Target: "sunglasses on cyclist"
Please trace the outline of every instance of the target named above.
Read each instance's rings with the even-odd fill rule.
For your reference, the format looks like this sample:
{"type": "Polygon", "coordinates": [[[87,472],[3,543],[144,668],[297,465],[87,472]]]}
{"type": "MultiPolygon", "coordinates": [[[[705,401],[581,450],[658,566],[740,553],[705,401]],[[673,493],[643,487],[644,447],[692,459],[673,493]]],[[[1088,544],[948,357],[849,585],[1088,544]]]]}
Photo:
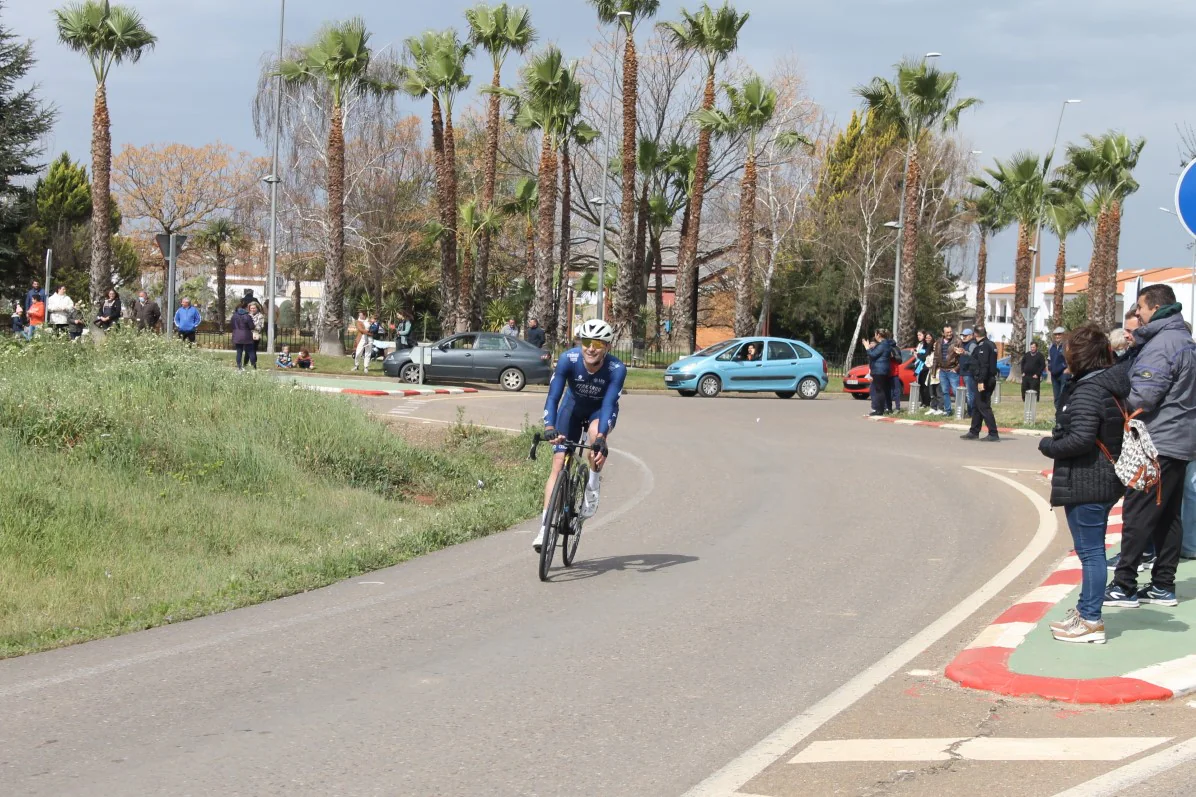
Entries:
{"type": "Polygon", "coordinates": [[[580,343],[581,347],[588,348],[605,347],[605,341],[594,338],[581,338],[580,343]]]}

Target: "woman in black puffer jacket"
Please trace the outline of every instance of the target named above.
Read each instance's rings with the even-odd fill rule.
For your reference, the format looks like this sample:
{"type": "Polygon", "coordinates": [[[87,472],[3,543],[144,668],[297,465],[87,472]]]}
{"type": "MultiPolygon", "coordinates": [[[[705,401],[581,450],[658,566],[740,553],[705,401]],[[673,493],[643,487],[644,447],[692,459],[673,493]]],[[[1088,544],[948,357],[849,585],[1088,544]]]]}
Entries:
{"type": "Polygon", "coordinates": [[[1130,389],[1129,362],[1115,364],[1108,338],[1096,324],[1087,324],[1072,332],[1065,343],[1065,356],[1072,378],[1061,396],[1059,415],[1051,437],[1040,440],[1039,451],[1055,460],[1051,491],[1051,505],[1063,506],[1083,575],[1079,601],[1075,610],[1070,610],[1062,622],[1051,624],[1054,638],[1061,641],[1105,643],[1105,631],[1101,613],[1106,580],[1105,535],[1109,511],[1126,490],[1115,472],[1113,462],[1120,454],[1124,427],[1123,408],[1130,389]]]}

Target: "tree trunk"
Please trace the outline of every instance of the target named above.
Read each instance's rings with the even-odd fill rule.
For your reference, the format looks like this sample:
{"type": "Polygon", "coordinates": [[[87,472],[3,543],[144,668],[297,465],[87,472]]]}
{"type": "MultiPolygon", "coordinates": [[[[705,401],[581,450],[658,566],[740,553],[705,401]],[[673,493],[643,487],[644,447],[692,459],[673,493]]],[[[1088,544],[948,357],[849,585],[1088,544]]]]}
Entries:
{"type": "Polygon", "coordinates": [[[1010,344],[1011,372],[1011,380],[1020,381],[1020,354],[1024,351],[1027,331],[1026,320],[1020,309],[1029,306],[1031,285],[1032,257],[1030,250],[1031,242],[1031,234],[1029,225],[1019,223],[1015,271],[1015,290],[1012,340],[1010,344]]]}
{"type": "MultiPolygon", "coordinates": [[[[674,334],[689,351],[693,351],[696,344],[696,325],[690,311],[696,304],[696,295],[698,291],[698,277],[696,261],[706,181],[706,174],[709,167],[711,134],[707,129],[699,130],[695,170],[692,191],[687,212],[688,228],[680,243],[677,266],[674,306],[674,334]]],[[[708,110],[713,109],[715,97],[715,76],[713,69],[708,72],[701,108],[708,110]]]]}
{"type": "MultiPolygon", "coordinates": [[[[483,213],[492,207],[495,190],[496,174],[496,164],[500,122],[500,96],[493,92],[488,99],[488,105],[482,200],[481,205],[483,213]]],[[[482,232],[478,244],[478,252],[473,281],[473,289],[471,327],[478,329],[482,328],[488,281],[488,271],[491,247],[491,232],[487,229],[482,232]]],[[[494,70],[492,85],[496,91],[501,85],[500,69],[497,65],[494,70]]]]}
{"type": "Polygon", "coordinates": [[[869,302],[868,298],[871,290],[871,285],[865,281],[861,295],[861,301],[860,310],[856,320],[853,332],[843,366],[843,372],[845,376],[852,367],[853,354],[855,346],[859,343],[864,320],[867,314],[869,307],[869,302]]]}
{"type": "Polygon", "coordinates": [[[344,324],[343,310],[344,292],[344,177],[345,161],[342,108],[338,105],[333,108],[328,141],[327,198],[328,252],[324,278],[324,315],[320,338],[320,354],[342,357],[344,350],[341,334],[344,324]]]}
{"type": "Polygon", "coordinates": [[[986,321],[986,288],[988,252],[987,247],[987,232],[980,230],[977,266],[977,291],[975,305],[976,312],[974,320],[976,324],[983,325],[986,321]]]}
{"type": "Polygon", "coordinates": [[[526,239],[526,254],[525,279],[529,282],[534,282],[535,276],[535,245],[536,239],[534,218],[529,214],[526,221],[525,237],[526,239]]]}
{"type": "MultiPolygon", "coordinates": [[[[93,307],[99,307],[112,282],[111,259],[110,169],[111,157],[110,119],[107,102],[105,85],[101,82],[96,88],[93,113],[92,172],[91,194],[92,204],[91,229],[90,298],[93,307]]],[[[46,290],[51,290],[48,284],[46,290]]]]}
{"type": "Polygon", "coordinates": [[[555,149],[549,136],[545,135],[542,145],[538,179],[539,203],[539,215],[535,246],[535,291],[531,313],[535,318],[547,318],[551,310],[552,290],[554,226],[557,197],[558,162],[555,149]]]}
{"type": "MultiPolygon", "coordinates": [[[[436,192],[439,221],[446,231],[455,227],[454,218],[456,208],[449,205],[448,188],[445,170],[445,144],[443,119],[438,96],[432,95],[432,132],[436,181],[436,192]]],[[[457,284],[455,254],[449,240],[450,236],[446,232],[438,241],[440,251],[441,271],[440,287],[441,299],[439,318],[442,331],[450,330],[454,318],[455,290],[457,284]]]]}
{"type": "MultiPolygon", "coordinates": [[[[670,343],[676,343],[682,340],[678,329],[684,307],[688,318],[688,303],[685,305],[679,304],[680,258],[680,251],[678,251],[677,259],[674,271],[674,300],[670,307],[669,311],[672,322],[672,328],[669,334],[670,343]]],[[[688,231],[690,223],[690,211],[692,204],[688,200],[683,215],[678,238],[680,250],[688,236],[688,231]]],[[[691,289],[688,293],[692,296],[695,290],[691,289]]],[[[688,337],[683,340],[689,341],[688,337]]]]}
{"type": "Polygon", "coordinates": [[[1059,246],[1054,275],[1054,310],[1051,328],[1062,326],[1063,310],[1065,295],[1066,263],[1066,234],[1059,238],[1059,246]]]}
{"type": "Polygon", "coordinates": [[[560,167],[561,179],[560,257],[558,267],[558,275],[553,304],[553,316],[550,324],[544,319],[540,320],[541,327],[545,329],[548,336],[547,344],[550,348],[559,332],[561,339],[565,339],[559,319],[563,317],[567,319],[568,314],[562,306],[568,280],[571,245],[571,174],[572,168],[568,142],[566,142],[561,149],[560,167]]]}
{"type": "Polygon", "coordinates": [[[900,317],[898,327],[894,332],[899,346],[912,346],[916,324],[916,288],[917,266],[916,260],[919,228],[920,224],[918,202],[920,178],[920,163],[917,150],[917,144],[913,141],[906,178],[905,205],[903,222],[902,263],[901,281],[898,300],[900,317]]]}
{"type": "Polygon", "coordinates": [[[1119,242],[1122,218],[1120,201],[1115,200],[1110,204],[1107,237],[1103,260],[1104,264],[1102,286],[1104,292],[1105,314],[1101,322],[1103,329],[1110,330],[1118,322],[1116,302],[1118,287],[1117,275],[1119,255],[1119,242]]]}
{"type": "Polygon", "coordinates": [[[645,176],[638,203],[636,230],[636,242],[634,258],[637,279],[633,288],[634,292],[632,303],[637,312],[633,314],[632,331],[633,339],[645,340],[646,336],[642,315],[637,311],[646,304],[647,283],[651,261],[647,252],[648,225],[648,201],[649,179],[645,176]]]}
{"type": "Polygon", "coordinates": [[[1104,251],[1107,237],[1108,219],[1108,210],[1103,210],[1098,214],[1089,269],[1087,317],[1089,321],[1098,323],[1104,318],[1105,314],[1103,303],[1105,293],[1102,287],[1104,272],[1104,251]]]}
{"type": "Polygon", "coordinates": [[[462,230],[457,244],[461,251],[461,264],[459,274],[459,286],[457,315],[455,328],[457,333],[470,331],[470,325],[473,314],[473,269],[472,248],[468,237],[470,231],[462,230]]]}
{"type": "Polygon", "coordinates": [[[302,302],[301,275],[294,275],[294,286],[292,302],[293,303],[295,323],[295,336],[300,337],[302,326],[301,312],[302,302]]]}
{"type": "Polygon", "coordinates": [[[754,318],[752,311],[754,301],[752,271],[752,258],[755,236],[755,207],[757,174],[755,153],[749,151],[745,164],[744,173],[741,184],[741,198],[739,211],[738,248],[736,263],[736,296],[734,322],[734,334],[738,337],[751,335],[755,327],[754,318]]]}
{"type": "Polygon", "coordinates": [[[634,36],[628,33],[623,56],[622,117],[622,172],[621,183],[619,267],[614,300],[614,320],[617,331],[621,334],[627,330],[635,314],[636,287],[640,280],[638,269],[639,261],[635,258],[636,235],[636,166],[638,64],[634,36]]]}
{"type": "Polygon", "coordinates": [[[660,237],[653,234],[651,242],[651,257],[655,273],[655,285],[654,305],[656,325],[653,336],[654,340],[659,340],[664,311],[663,298],[663,263],[660,237]]]}
{"type": "Polygon", "coordinates": [[[450,319],[451,326],[459,328],[460,320],[460,295],[456,273],[458,260],[457,241],[457,178],[455,168],[455,140],[451,108],[447,106],[444,109],[444,170],[446,181],[446,196],[449,223],[446,225],[450,234],[446,235],[448,252],[447,259],[452,265],[454,279],[450,283],[449,292],[452,305],[450,319]]]}
{"type": "Polygon", "coordinates": [[[227,267],[222,245],[218,244],[215,251],[216,276],[218,329],[220,333],[225,333],[226,315],[227,267]]]}

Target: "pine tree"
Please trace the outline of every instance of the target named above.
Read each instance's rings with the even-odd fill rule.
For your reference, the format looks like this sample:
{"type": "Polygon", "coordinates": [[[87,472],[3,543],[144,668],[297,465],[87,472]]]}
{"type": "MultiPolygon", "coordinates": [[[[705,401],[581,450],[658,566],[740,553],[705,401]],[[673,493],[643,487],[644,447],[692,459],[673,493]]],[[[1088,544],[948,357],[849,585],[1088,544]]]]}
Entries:
{"type": "MultiPolygon", "coordinates": [[[[38,86],[20,88],[34,63],[32,42],[22,40],[0,23],[0,130],[4,131],[0,138],[0,283],[14,291],[24,282],[23,263],[17,244],[18,233],[28,220],[34,209],[29,189],[22,185],[20,179],[36,174],[43,166],[37,162],[42,153],[41,139],[52,127],[57,112],[42,103],[38,97],[38,86]]],[[[0,16],[5,11],[0,3],[0,16]]]]}

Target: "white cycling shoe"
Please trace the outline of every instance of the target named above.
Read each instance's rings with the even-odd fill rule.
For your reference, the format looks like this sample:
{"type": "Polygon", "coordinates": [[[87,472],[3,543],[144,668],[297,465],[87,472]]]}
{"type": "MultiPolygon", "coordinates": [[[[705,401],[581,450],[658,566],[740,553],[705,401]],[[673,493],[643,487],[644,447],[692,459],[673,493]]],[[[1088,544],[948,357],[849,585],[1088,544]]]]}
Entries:
{"type": "Polygon", "coordinates": [[[543,545],[545,534],[545,528],[542,526],[533,541],[533,548],[536,553],[540,553],[543,545]]]}
{"type": "Polygon", "coordinates": [[[583,504],[580,510],[580,517],[583,519],[588,519],[596,513],[599,504],[600,494],[598,489],[592,489],[586,488],[584,492],[583,504]]]}

